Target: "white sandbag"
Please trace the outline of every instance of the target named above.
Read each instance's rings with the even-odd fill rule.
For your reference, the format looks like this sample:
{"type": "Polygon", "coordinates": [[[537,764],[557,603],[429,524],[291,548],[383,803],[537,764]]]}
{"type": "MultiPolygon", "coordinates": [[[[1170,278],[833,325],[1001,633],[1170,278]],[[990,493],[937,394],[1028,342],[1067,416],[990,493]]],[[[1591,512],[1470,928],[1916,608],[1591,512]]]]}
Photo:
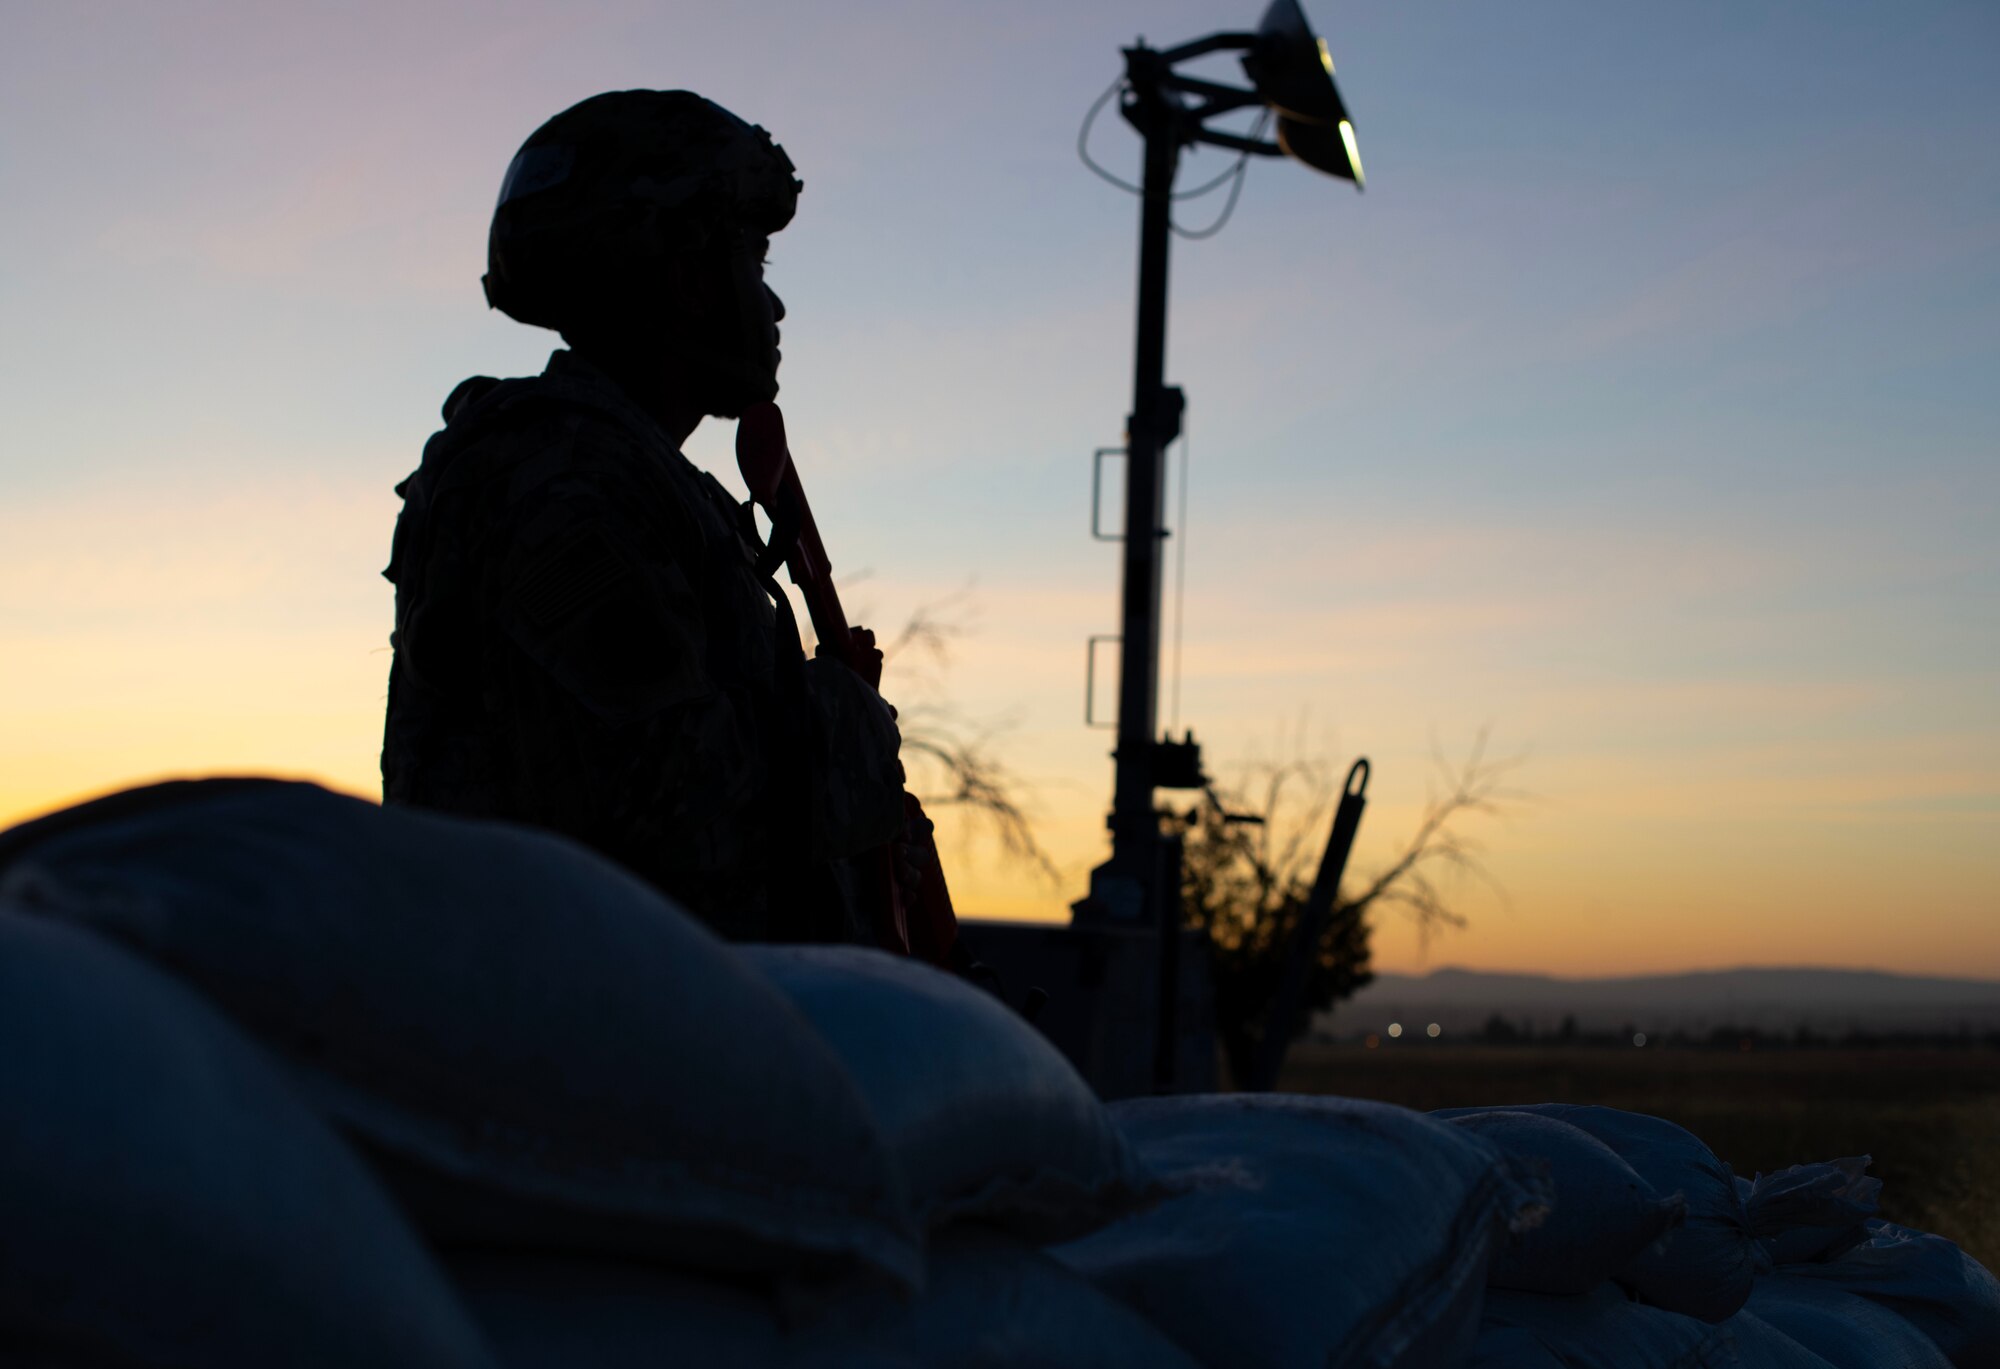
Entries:
{"type": "Polygon", "coordinates": [[[1759,1279],[1743,1314],[1731,1321],[1733,1327],[1744,1314],[1751,1314],[1838,1369],[1950,1369],[1951,1362],[1932,1340],[1897,1314],[1829,1283],[1782,1272],[1759,1279]]]}
{"type": "MultiPolygon", "coordinates": [[[[1738,1362],[1748,1369],[1841,1369],[1823,1357],[1756,1315],[1747,1306],[1723,1324],[1734,1344],[1738,1362]]],[[[1869,1361],[1873,1369],[1915,1369],[1902,1361],[1869,1361]]]]}
{"type": "Polygon", "coordinates": [[[1501,1253],[1488,1280],[1493,1286],[1557,1295],[1584,1294],[1632,1260],[1685,1218],[1685,1201],[1678,1195],[1662,1196],[1615,1153],[1586,1132],[1559,1120],[1518,1112],[1490,1112],[1454,1118],[1452,1124],[1478,1133],[1506,1154],[1544,1167],[1554,1190],[1551,1211],[1542,1223],[1517,1235],[1501,1253]]]}
{"type": "Polygon", "coordinates": [[[1713,1322],[1724,1322],[1742,1306],[1765,1256],[1752,1237],[1729,1167],[1692,1133],[1664,1119],[1597,1106],[1536,1104],[1504,1108],[1449,1109],[1431,1115],[1449,1118],[1500,1110],[1523,1112],[1568,1122],[1605,1143],[1662,1195],[1682,1194],[1687,1204],[1686,1220],[1658,1245],[1642,1251],[1629,1264],[1613,1273],[1649,1304],[1713,1322]]]}
{"type": "Polygon", "coordinates": [[[1872,1218],[1865,1223],[1867,1239],[1828,1261],[1785,1266],[1783,1274],[1800,1280],[1817,1281],[1861,1297],[1901,1317],[1928,1337],[1958,1369],[1992,1369],[2000,1364],[2000,1281],[1950,1240],[1872,1218]]]}
{"type": "Polygon", "coordinates": [[[206,1369],[350,1369],[357,1365],[482,1369],[493,1361],[454,1292],[358,1158],[295,1095],[279,1068],[209,1006],[175,980],[88,932],[14,913],[0,900],[0,1231],[0,1361],[37,1365],[202,1366],[206,1369]]]}
{"type": "Polygon", "coordinates": [[[743,956],[777,986],[816,1027],[855,1081],[903,1174],[913,1209],[932,1225],[970,1217],[1043,1241],[1076,1237],[1151,1200],[1156,1190],[1098,1097],[1047,1039],[995,997],[951,975],[910,959],[860,946],[743,946],[743,956]]]}
{"type": "Polygon", "coordinates": [[[859,1369],[863,1366],[950,1366],[954,1369],[1194,1369],[1194,1362],[1139,1316],[1029,1246],[997,1233],[960,1228],[939,1234],[924,1292],[909,1300],[881,1288],[852,1285],[775,1295],[766,1289],[627,1265],[514,1257],[460,1259],[453,1273],[507,1369],[655,1369],[668,1365],[726,1365],[741,1369],[859,1369]]]}
{"type": "Polygon", "coordinates": [[[1466,1369],[1564,1369],[1563,1363],[1529,1331],[1514,1327],[1482,1326],[1466,1369]]]}
{"type": "Polygon", "coordinates": [[[882,1293],[837,1302],[821,1321],[803,1323],[799,1334],[825,1337],[831,1345],[896,1353],[919,1365],[975,1369],[1007,1369],[1031,1365],[1046,1369],[1196,1369],[1196,1363],[1159,1329],[1124,1303],[1111,1298],[1044,1253],[1000,1234],[964,1228],[941,1233],[933,1243],[927,1288],[907,1306],[882,1293]]]}
{"type": "Polygon", "coordinates": [[[1758,1174],[1753,1181],[1736,1180],[1750,1229],[1772,1266],[1828,1259],[1868,1238],[1863,1222],[1877,1213],[1881,1181],[1865,1174],[1871,1157],[1862,1156],[1794,1166],[1770,1175],[1758,1174]]]}
{"type": "Polygon", "coordinates": [[[562,1256],[460,1254],[449,1259],[451,1274],[504,1369],[654,1369],[674,1365],[726,1365],[736,1369],[776,1369],[788,1361],[788,1339],[767,1290],[641,1264],[562,1256]]]}
{"type": "Polygon", "coordinates": [[[783,1268],[860,1260],[913,1285],[921,1276],[920,1242],[891,1159],[846,1072],[809,1024],[729,947],[640,881],[573,842],[520,827],[377,806],[303,784],[216,780],[155,787],[70,811],[0,838],[0,888],[20,906],[112,935],[178,973],[285,1056],[322,1108],[371,1144],[404,1203],[436,1241],[635,1252],[709,1268],[783,1268]]]}
{"type": "Polygon", "coordinates": [[[1232,1369],[1309,1365],[1458,1369],[1472,1349],[1488,1267],[1511,1226],[1540,1216],[1547,1186],[1519,1176],[1513,1164],[1478,1136],[1391,1105],[1340,1098],[1264,1095],[1135,1100],[1113,1106],[1112,1113],[1147,1165],[1182,1192],[1051,1254],[1144,1315],[1203,1364],[1232,1369]]]}
{"type": "Polygon", "coordinates": [[[1489,1289],[1481,1325],[1482,1338],[1496,1330],[1518,1330],[1534,1336],[1565,1369],[1735,1369],[1739,1364],[1730,1334],[1722,1328],[1685,1315],[1633,1301],[1614,1283],[1604,1282],[1589,1294],[1561,1297],[1499,1289],[1489,1289]]]}

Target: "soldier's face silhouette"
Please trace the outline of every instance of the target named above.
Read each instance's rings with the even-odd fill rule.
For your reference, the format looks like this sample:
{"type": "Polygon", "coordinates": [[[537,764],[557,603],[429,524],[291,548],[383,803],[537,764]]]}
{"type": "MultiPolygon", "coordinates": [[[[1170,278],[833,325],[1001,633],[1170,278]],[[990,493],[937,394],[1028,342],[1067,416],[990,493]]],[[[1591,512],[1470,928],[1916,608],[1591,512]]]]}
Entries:
{"type": "Polygon", "coordinates": [[[782,302],[764,279],[767,238],[748,237],[686,255],[678,283],[681,307],[674,328],[674,356],[687,370],[682,378],[690,399],[706,414],[733,419],[751,405],[773,399],[778,392],[777,370],[781,359],[778,323],[786,316],[782,302]]]}

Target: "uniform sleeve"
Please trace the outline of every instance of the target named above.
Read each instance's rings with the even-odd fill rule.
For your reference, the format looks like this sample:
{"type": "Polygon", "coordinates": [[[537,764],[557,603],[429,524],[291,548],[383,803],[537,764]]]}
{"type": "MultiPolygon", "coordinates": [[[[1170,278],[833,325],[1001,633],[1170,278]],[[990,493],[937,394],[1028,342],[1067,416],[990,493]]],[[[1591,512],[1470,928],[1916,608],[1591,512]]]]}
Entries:
{"type": "Polygon", "coordinates": [[[576,704],[614,728],[637,722],[705,694],[710,688],[700,604],[683,561],[689,548],[645,547],[630,515],[619,507],[615,491],[574,487],[554,494],[529,516],[501,550],[493,591],[492,617],[516,647],[576,704]]]}
{"type": "MultiPolygon", "coordinates": [[[[515,515],[489,548],[488,613],[511,649],[496,687],[506,692],[505,713],[516,720],[513,769],[542,822],[598,848],[694,904],[730,902],[723,883],[764,842],[762,800],[768,770],[755,701],[739,674],[712,660],[700,583],[707,562],[700,523],[661,502],[660,491],[622,476],[616,463],[573,459],[514,499],[515,515]]],[[[718,922],[722,908],[695,908],[718,922]]]]}

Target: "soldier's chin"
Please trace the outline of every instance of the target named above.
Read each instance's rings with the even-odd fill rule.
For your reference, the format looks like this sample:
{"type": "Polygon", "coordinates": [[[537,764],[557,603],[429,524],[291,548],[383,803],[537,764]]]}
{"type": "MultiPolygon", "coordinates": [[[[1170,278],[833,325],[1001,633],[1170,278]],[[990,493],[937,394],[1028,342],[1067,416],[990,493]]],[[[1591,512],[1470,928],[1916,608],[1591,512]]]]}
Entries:
{"type": "Polygon", "coordinates": [[[776,399],[780,388],[775,372],[767,369],[746,368],[715,376],[709,394],[706,412],[717,418],[738,419],[749,407],[776,399]]]}

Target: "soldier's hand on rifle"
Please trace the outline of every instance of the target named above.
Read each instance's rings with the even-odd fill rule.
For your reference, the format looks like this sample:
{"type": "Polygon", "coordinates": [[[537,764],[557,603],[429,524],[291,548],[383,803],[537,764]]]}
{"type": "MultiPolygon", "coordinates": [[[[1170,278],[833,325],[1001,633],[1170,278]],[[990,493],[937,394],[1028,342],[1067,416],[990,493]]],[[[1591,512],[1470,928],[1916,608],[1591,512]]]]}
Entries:
{"type": "Polygon", "coordinates": [[[815,656],[836,656],[843,660],[870,684],[879,687],[885,658],[871,629],[857,626],[850,629],[850,641],[844,650],[831,643],[822,640],[815,646],[815,656]]]}

